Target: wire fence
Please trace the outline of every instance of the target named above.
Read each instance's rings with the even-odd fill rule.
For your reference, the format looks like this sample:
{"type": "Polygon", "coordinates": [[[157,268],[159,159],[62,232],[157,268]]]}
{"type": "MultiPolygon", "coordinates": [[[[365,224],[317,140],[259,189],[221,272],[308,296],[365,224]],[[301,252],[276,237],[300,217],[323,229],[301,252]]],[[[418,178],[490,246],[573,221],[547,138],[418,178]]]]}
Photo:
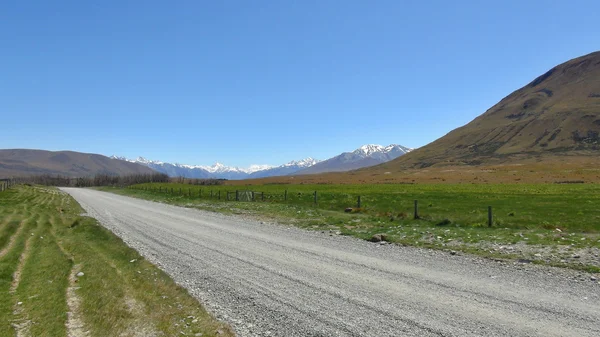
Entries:
{"type": "MultiPolygon", "coordinates": [[[[319,206],[330,209],[339,210],[350,213],[362,212],[368,209],[377,210],[376,200],[372,200],[372,205],[365,204],[365,196],[339,193],[321,193],[316,190],[310,193],[304,192],[291,192],[286,189],[280,192],[271,192],[244,190],[230,190],[222,191],[222,189],[203,188],[195,189],[192,188],[152,186],[130,186],[127,188],[131,189],[187,198],[194,199],[206,199],[219,200],[233,202],[260,202],[283,203],[294,204],[306,206],[319,206]]],[[[399,217],[408,218],[418,220],[423,218],[419,210],[419,200],[411,200],[410,205],[411,214],[403,213],[398,214],[399,217]]],[[[484,211],[482,207],[482,213],[487,212],[486,223],[490,227],[494,224],[493,210],[492,206],[486,206],[484,211]]]]}

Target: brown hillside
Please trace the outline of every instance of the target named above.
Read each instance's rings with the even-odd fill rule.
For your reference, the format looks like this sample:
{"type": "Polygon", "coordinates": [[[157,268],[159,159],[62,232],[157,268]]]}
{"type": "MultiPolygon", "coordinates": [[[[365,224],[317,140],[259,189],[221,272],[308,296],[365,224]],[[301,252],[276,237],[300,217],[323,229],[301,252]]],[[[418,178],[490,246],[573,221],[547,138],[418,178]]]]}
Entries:
{"type": "Polygon", "coordinates": [[[139,164],[113,159],[102,155],[83,153],[68,151],[52,151],[21,149],[7,149],[5,150],[0,150],[0,177],[12,177],[44,174],[59,175],[74,177],[84,177],[99,174],[124,175],[140,173],[156,173],[149,168],[139,164]]]}
{"type": "Polygon", "coordinates": [[[434,166],[479,165],[489,165],[537,158],[544,160],[550,157],[563,156],[598,156],[600,152],[600,51],[568,61],[553,68],[524,87],[512,93],[476,119],[464,126],[454,130],[443,137],[425,146],[395,160],[376,167],[374,170],[383,171],[434,166]]]}

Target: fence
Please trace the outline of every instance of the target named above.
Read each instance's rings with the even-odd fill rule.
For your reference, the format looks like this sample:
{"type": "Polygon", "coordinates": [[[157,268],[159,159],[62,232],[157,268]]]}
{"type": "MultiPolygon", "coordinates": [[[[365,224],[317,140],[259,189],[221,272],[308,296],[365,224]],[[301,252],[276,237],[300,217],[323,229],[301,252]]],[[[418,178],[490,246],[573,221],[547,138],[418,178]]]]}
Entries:
{"type": "MultiPolygon", "coordinates": [[[[320,193],[317,191],[310,193],[299,192],[295,193],[290,193],[287,189],[279,193],[267,193],[263,192],[246,190],[224,191],[223,196],[225,201],[250,202],[272,202],[296,204],[311,205],[318,206],[321,201],[332,209],[344,210],[346,212],[362,212],[366,207],[363,196],[359,195],[320,193]]],[[[190,198],[200,198],[221,200],[221,189],[215,191],[211,188],[194,190],[191,188],[178,188],[157,186],[130,186],[129,189],[141,190],[150,192],[190,198]]],[[[419,210],[419,201],[414,199],[412,206],[412,218],[415,220],[423,219],[419,210]]],[[[490,228],[493,224],[493,211],[492,206],[487,206],[487,224],[490,228]]],[[[373,204],[377,203],[373,200],[373,204]]]]}
{"type": "Polygon", "coordinates": [[[13,179],[0,179],[0,192],[4,191],[14,186],[14,182],[13,179]]]}

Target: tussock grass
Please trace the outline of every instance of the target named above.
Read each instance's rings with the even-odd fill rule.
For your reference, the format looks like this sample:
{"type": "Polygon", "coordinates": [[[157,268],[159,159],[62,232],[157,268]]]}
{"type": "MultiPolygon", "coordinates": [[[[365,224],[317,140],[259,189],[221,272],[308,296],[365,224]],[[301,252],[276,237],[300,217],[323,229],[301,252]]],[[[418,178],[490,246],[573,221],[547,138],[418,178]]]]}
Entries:
{"type": "Polygon", "coordinates": [[[203,336],[216,336],[219,329],[221,337],[231,335],[230,329],[212,318],[186,290],[176,284],[165,274],[126,245],[116,236],[98,224],[94,219],[80,215],[82,210],[71,197],[55,189],[20,186],[0,194],[0,247],[8,247],[8,241],[13,242],[0,259],[0,336],[13,336],[18,330],[33,336],[67,336],[72,328],[67,323],[70,309],[77,308],[77,316],[83,324],[82,330],[90,336],[156,336],[194,335],[201,332],[203,336]],[[73,301],[72,296],[76,296],[77,306],[70,305],[73,301]],[[83,272],[83,276],[72,278],[78,272],[83,272]],[[191,315],[197,320],[192,323],[191,315]]]}

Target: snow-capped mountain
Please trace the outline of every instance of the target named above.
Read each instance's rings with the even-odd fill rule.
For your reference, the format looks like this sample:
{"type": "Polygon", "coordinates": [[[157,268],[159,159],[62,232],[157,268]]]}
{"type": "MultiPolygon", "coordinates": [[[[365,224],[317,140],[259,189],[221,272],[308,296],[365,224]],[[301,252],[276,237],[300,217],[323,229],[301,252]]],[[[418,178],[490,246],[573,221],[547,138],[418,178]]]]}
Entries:
{"type": "Polygon", "coordinates": [[[293,161],[287,164],[277,167],[270,165],[252,165],[246,168],[230,167],[218,162],[210,166],[194,165],[190,165],[175,163],[166,163],[161,161],[149,160],[143,157],[139,157],[134,160],[123,157],[113,156],[110,158],[141,164],[149,167],[159,172],[164,173],[172,177],[180,177],[204,179],[212,178],[237,180],[252,177],[267,177],[277,174],[277,169],[286,168],[285,172],[293,172],[310,166],[319,161],[309,158],[299,161],[293,161]]]}
{"type": "Polygon", "coordinates": [[[394,159],[413,150],[400,145],[393,144],[386,146],[371,144],[361,146],[361,147],[351,152],[346,152],[334,157],[323,161],[293,174],[308,174],[330,172],[338,172],[347,171],[380,164],[394,159]]]}
{"type": "Polygon", "coordinates": [[[260,178],[274,176],[280,176],[292,174],[298,171],[312,166],[320,162],[320,161],[310,157],[299,161],[292,161],[277,167],[274,167],[254,172],[249,175],[249,178],[260,178]]]}
{"type": "Polygon", "coordinates": [[[392,160],[412,150],[406,147],[394,144],[386,146],[367,144],[351,152],[346,152],[324,161],[320,161],[309,157],[298,161],[292,161],[279,166],[263,165],[252,165],[246,168],[230,167],[218,162],[211,166],[193,165],[188,165],[176,163],[166,163],[161,161],[149,160],[143,157],[133,160],[123,157],[112,156],[111,158],[141,164],[172,177],[180,177],[206,179],[211,178],[237,180],[251,178],[259,178],[297,174],[305,174],[346,171],[379,164],[392,160]]]}
{"type": "Polygon", "coordinates": [[[172,177],[176,177],[199,178],[204,179],[211,178],[211,173],[207,171],[202,168],[189,165],[184,165],[176,163],[174,164],[162,162],[161,161],[149,160],[143,157],[139,157],[133,160],[124,157],[112,156],[111,158],[115,159],[124,160],[130,162],[138,163],[144,165],[153,169],[161,173],[164,173],[172,177]]]}
{"type": "Polygon", "coordinates": [[[214,174],[220,174],[233,172],[250,174],[255,172],[269,169],[273,167],[272,165],[252,165],[247,168],[243,168],[226,166],[218,162],[211,166],[188,166],[191,168],[200,168],[214,174]]]}

